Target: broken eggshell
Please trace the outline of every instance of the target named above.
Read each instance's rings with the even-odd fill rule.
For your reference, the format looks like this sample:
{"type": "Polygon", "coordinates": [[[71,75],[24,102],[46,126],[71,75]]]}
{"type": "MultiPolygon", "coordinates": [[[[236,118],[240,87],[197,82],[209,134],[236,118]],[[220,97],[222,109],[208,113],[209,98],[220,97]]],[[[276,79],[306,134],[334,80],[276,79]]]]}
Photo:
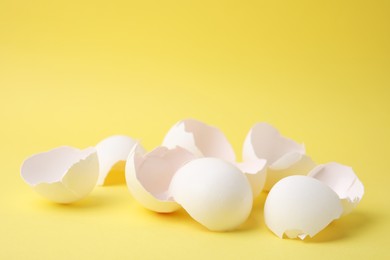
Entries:
{"type": "Polygon", "coordinates": [[[299,238],[303,240],[307,235],[312,237],[322,230],[334,220],[339,218],[342,214],[343,210],[342,205],[336,193],[324,183],[312,177],[296,175],[287,177],[276,183],[270,191],[266,199],[264,209],[264,214],[265,222],[268,228],[279,237],[283,238],[284,233],[289,238],[299,238]]]}
{"type": "Polygon", "coordinates": [[[91,147],[84,150],[80,150],[72,147],[64,146],[52,150],[34,155],[26,159],[22,165],[21,170],[21,175],[25,182],[31,186],[34,190],[43,196],[52,201],[60,203],[70,203],[82,199],[92,191],[96,184],[99,172],[99,165],[97,155],[95,148],[91,147]]]}
{"type": "Polygon", "coordinates": [[[179,203],[189,214],[194,219],[212,231],[228,231],[236,228],[244,222],[248,217],[252,208],[253,201],[251,188],[248,180],[242,172],[232,164],[217,158],[200,158],[191,161],[186,164],[177,171],[173,178],[169,189],[175,201],[179,203]]]}
{"type": "Polygon", "coordinates": [[[214,157],[223,159],[230,162],[235,162],[235,154],[233,149],[226,137],[218,128],[207,125],[197,120],[191,119],[187,119],[178,122],[170,129],[164,138],[162,145],[171,148],[178,146],[184,148],[199,157],[214,157]]]}
{"type": "Polygon", "coordinates": [[[141,145],[139,145],[137,141],[127,136],[119,135],[114,135],[116,136],[111,136],[99,142],[96,146],[97,153],[99,161],[99,176],[97,184],[100,185],[104,185],[107,177],[113,167],[120,162],[126,162],[127,158],[133,147],[137,144],[137,149],[141,152],[145,151],[141,145]]]}
{"type": "Polygon", "coordinates": [[[197,120],[191,119],[187,119],[181,121],[176,124],[169,130],[164,139],[162,145],[171,148],[178,146],[182,147],[193,153],[198,157],[213,157],[222,159],[234,164],[245,173],[251,185],[253,197],[257,197],[260,193],[265,185],[266,171],[266,160],[259,158],[251,158],[243,162],[237,163],[234,151],[231,145],[222,131],[215,127],[206,124],[197,120]]]}
{"type": "Polygon", "coordinates": [[[329,186],[333,191],[337,193],[342,203],[344,211],[343,212],[343,216],[349,213],[355,208],[362,198],[364,194],[364,187],[362,183],[356,175],[351,167],[346,166],[338,163],[333,162],[317,166],[307,175],[319,180],[329,186]]]}
{"type": "Polygon", "coordinates": [[[267,159],[267,175],[264,187],[264,190],[269,191],[276,182],[285,177],[293,175],[306,175],[309,171],[315,167],[315,164],[309,156],[305,155],[305,150],[304,145],[299,144],[292,140],[284,137],[272,126],[266,123],[256,123],[250,130],[245,139],[243,147],[243,161],[252,161],[256,159],[267,159]]]}
{"type": "Polygon", "coordinates": [[[266,164],[266,160],[264,159],[256,159],[254,160],[237,163],[235,163],[235,166],[241,170],[246,176],[251,186],[253,198],[255,198],[260,195],[260,194],[264,187],[266,180],[266,175],[267,171],[266,164]]]}
{"type": "Polygon", "coordinates": [[[130,153],[127,160],[125,172],[126,174],[126,182],[129,190],[136,200],[147,209],[158,212],[165,213],[172,212],[181,207],[174,201],[173,201],[168,192],[171,181],[173,176],[180,167],[189,161],[195,158],[193,154],[180,147],[169,149],[165,147],[158,147],[152,151],[146,154],[139,150],[136,145],[130,153]]]}

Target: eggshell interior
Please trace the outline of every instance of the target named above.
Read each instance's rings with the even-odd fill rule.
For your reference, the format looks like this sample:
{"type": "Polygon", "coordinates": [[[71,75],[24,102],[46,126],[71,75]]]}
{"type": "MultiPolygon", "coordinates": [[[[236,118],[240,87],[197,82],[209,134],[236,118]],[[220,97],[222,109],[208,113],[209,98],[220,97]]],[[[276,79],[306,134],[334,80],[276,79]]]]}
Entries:
{"type": "Polygon", "coordinates": [[[215,158],[200,158],[191,161],[179,169],[172,180],[170,191],[174,199],[197,221],[209,229],[215,231],[223,231],[235,229],[247,219],[251,210],[253,201],[251,187],[245,175],[237,168],[233,165],[221,159],[215,158]]]}
{"type": "Polygon", "coordinates": [[[164,139],[162,145],[171,148],[178,146],[182,147],[200,157],[212,157],[221,158],[230,162],[235,162],[235,154],[233,149],[226,137],[218,128],[207,125],[199,121],[192,119],[188,119],[179,122],[169,130],[164,139]]]}
{"type": "Polygon", "coordinates": [[[195,158],[193,154],[182,148],[178,147],[171,149],[164,147],[158,147],[149,153],[145,154],[136,151],[136,146],[129,156],[126,165],[126,180],[128,188],[136,200],[146,208],[158,212],[171,212],[176,210],[180,207],[177,203],[173,201],[168,192],[171,181],[173,176],[180,167],[189,161],[195,158]]]}
{"type": "Polygon", "coordinates": [[[325,184],[318,180],[307,176],[290,176],[281,180],[273,186],[267,197],[264,208],[264,216],[267,227],[278,236],[282,238],[284,234],[290,238],[299,238],[304,239],[308,234],[311,238],[323,229],[334,220],[339,218],[343,211],[342,205],[336,193],[325,184]]]}
{"type": "Polygon", "coordinates": [[[304,146],[299,144],[292,140],[281,136],[278,130],[272,126],[266,123],[256,123],[251,129],[245,139],[243,147],[243,157],[244,161],[259,158],[266,159],[268,164],[271,165],[279,159],[284,155],[293,152],[304,154],[305,150],[304,146]]]}
{"type": "Polygon", "coordinates": [[[60,203],[70,203],[83,198],[92,191],[96,184],[99,170],[99,166],[95,148],[88,148],[84,150],[80,150],[75,148],[65,146],[54,149],[50,151],[34,155],[25,160],[21,169],[21,177],[40,194],[45,197],[53,201],[60,203]]]}
{"type": "Polygon", "coordinates": [[[333,162],[326,164],[317,166],[316,168],[311,171],[308,175],[319,180],[327,185],[338,194],[339,197],[342,201],[344,210],[343,215],[347,214],[351,212],[353,208],[357,206],[364,194],[364,187],[362,183],[354,172],[352,168],[347,166],[333,162]]]}

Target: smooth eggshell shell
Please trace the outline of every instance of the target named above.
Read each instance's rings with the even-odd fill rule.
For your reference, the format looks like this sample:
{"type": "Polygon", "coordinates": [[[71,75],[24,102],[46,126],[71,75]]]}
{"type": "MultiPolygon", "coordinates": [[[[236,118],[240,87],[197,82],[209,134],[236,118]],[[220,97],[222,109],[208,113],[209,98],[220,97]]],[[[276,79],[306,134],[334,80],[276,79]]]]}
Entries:
{"type": "Polygon", "coordinates": [[[107,176],[114,165],[121,161],[126,161],[129,154],[133,147],[138,144],[138,148],[140,152],[144,152],[143,147],[135,140],[127,136],[119,135],[114,135],[116,136],[111,136],[99,142],[96,146],[97,153],[99,161],[99,176],[97,184],[100,185],[104,185],[107,176]]]}
{"type": "Polygon", "coordinates": [[[197,221],[209,229],[215,231],[223,231],[235,229],[247,219],[251,211],[253,199],[250,185],[244,174],[237,168],[233,165],[221,159],[215,158],[200,158],[189,162],[179,169],[173,178],[170,188],[170,191],[174,199],[197,221]]]}
{"type": "Polygon", "coordinates": [[[312,237],[322,230],[330,223],[341,216],[343,209],[340,201],[336,193],[325,184],[318,180],[307,176],[290,176],[281,180],[273,186],[267,197],[264,208],[264,216],[267,227],[278,236],[282,238],[284,233],[290,238],[294,238],[298,237],[303,239],[308,235],[312,237]]]}
{"type": "Polygon", "coordinates": [[[169,190],[169,186],[173,176],[179,168],[187,162],[195,158],[193,154],[182,148],[178,147],[171,149],[164,147],[158,147],[149,153],[144,154],[140,151],[136,151],[138,147],[134,147],[132,152],[130,152],[126,165],[126,180],[128,188],[131,193],[138,202],[146,208],[153,211],[165,213],[172,212],[181,207],[170,197],[169,190]]]}
{"type": "Polygon", "coordinates": [[[84,150],[80,150],[72,147],[63,146],[50,151],[34,155],[25,160],[21,168],[21,176],[33,189],[46,198],[55,202],[62,203],[70,203],[82,199],[92,191],[96,184],[99,172],[99,167],[97,155],[95,148],[88,148],[84,150]]]}

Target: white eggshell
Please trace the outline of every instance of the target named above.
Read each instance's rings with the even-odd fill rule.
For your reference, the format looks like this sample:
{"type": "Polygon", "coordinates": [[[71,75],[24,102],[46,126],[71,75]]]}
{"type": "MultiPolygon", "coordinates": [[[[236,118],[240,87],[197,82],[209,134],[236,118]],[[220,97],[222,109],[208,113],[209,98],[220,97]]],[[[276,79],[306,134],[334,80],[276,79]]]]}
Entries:
{"type": "Polygon", "coordinates": [[[96,184],[99,172],[99,165],[97,155],[95,148],[89,148],[82,150],[66,146],[64,146],[45,152],[34,155],[26,159],[22,165],[21,170],[21,175],[25,182],[31,186],[37,192],[48,199],[60,203],[70,203],[82,199],[92,191],[96,184]]]}
{"type": "Polygon", "coordinates": [[[301,154],[296,152],[292,152],[284,155],[282,157],[267,168],[267,175],[266,182],[264,186],[264,191],[269,191],[273,186],[276,183],[280,180],[288,176],[297,175],[307,175],[308,172],[316,166],[315,162],[308,156],[304,154],[301,154]]]}
{"type": "Polygon", "coordinates": [[[97,153],[99,161],[99,176],[97,184],[103,186],[107,176],[111,170],[114,165],[121,161],[126,161],[129,154],[133,147],[137,144],[138,149],[142,152],[144,152],[143,146],[139,145],[137,141],[127,136],[120,135],[116,135],[107,138],[99,142],[96,146],[97,153]]]}
{"type": "Polygon", "coordinates": [[[195,158],[193,154],[182,148],[178,147],[171,149],[164,147],[158,147],[149,153],[144,154],[134,146],[127,159],[125,172],[126,174],[126,182],[129,190],[136,200],[147,209],[158,212],[172,212],[181,207],[174,201],[173,201],[168,192],[171,181],[173,176],[180,167],[189,161],[195,158]]]}
{"type": "Polygon", "coordinates": [[[273,186],[266,199],[264,209],[264,216],[267,227],[278,236],[282,238],[284,233],[288,238],[294,238],[298,237],[303,239],[308,235],[312,237],[322,230],[330,223],[341,216],[343,209],[340,201],[336,193],[324,183],[311,177],[305,176],[290,176],[281,180],[273,186]]]}
{"type": "Polygon", "coordinates": [[[246,176],[247,177],[252,189],[253,198],[255,198],[260,195],[260,194],[264,187],[266,179],[266,174],[267,170],[266,165],[266,160],[262,159],[254,159],[256,160],[242,162],[240,163],[236,163],[237,168],[239,168],[246,176]]]}
{"type": "Polygon", "coordinates": [[[251,187],[245,175],[237,168],[233,165],[221,159],[215,158],[200,158],[191,161],[178,170],[171,182],[170,191],[174,199],[197,221],[209,229],[215,231],[225,231],[235,229],[247,219],[251,210],[253,201],[251,187]]]}
{"type": "Polygon", "coordinates": [[[333,162],[326,164],[320,165],[313,169],[313,170],[307,175],[317,179],[326,184],[337,193],[339,197],[342,202],[344,210],[343,215],[347,214],[351,212],[355,208],[362,198],[364,194],[364,187],[362,183],[358,178],[351,167],[350,167],[333,162]]]}
{"type": "Polygon", "coordinates": [[[305,155],[305,150],[304,145],[299,144],[292,140],[282,136],[276,128],[266,123],[256,123],[250,130],[245,139],[243,147],[243,161],[249,161],[257,159],[267,159],[267,173],[266,182],[264,186],[264,190],[269,191],[275,183],[286,176],[295,175],[306,175],[309,171],[315,167],[315,164],[309,156],[305,155]]]}
{"type": "Polygon", "coordinates": [[[170,129],[164,138],[162,145],[171,148],[178,146],[182,147],[199,157],[214,157],[223,159],[230,162],[235,162],[235,154],[231,145],[224,134],[217,128],[205,124],[199,121],[192,119],[188,119],[179,122],[170,129]]]}

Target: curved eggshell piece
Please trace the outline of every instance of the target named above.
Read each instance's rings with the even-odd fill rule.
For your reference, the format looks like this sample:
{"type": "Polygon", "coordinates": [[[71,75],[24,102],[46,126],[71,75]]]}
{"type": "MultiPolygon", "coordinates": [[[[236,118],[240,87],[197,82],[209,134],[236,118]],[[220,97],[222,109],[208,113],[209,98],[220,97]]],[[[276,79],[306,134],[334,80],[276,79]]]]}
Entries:
{"type": "Polygon", "coordinates": [[[225,231],[235,229],[247,219],[252,209],[253,197],[250,185],[245,175],[235,166],[221,159],[215,158],[200,158],[191,161],[178,170],[173,179],[170,187],[170,191],[174,199],[198,222],[213,231],[225,231]]]}
{"type": "Polygon", "coordinates": [[[199,157],[214,157],[223,159],[230,162],[235,162],[235,154],[233,149],[226,137],[218,128],[207,125],[199,121],[192,119],[187,119],[179,122],[170,129],[164,138],[162,145],[171,148],[178,146],[182,147],[199,157]]]}
{"type": "Polygon", "coordinates": [[[326,184],[337,193],[339,197],[342,202],[344,210],[343,214],[345,215],[351,212],[355,208],[362,198],[364,194],[364,187],[362,183],[354,172],[352,168],[338,163],[333,162],[326,164],[320,165],[313,169],[313,170],[307,175],[317,179],[326,184]]]}
{"type": "Polygon", "coordinates": [[[171,149],[164,147],[158,147],[149,153],[145,154],[137,150],[137,147],[134,147],[132,152],[129,154],[126,165],[126,180],[128,188],[131,193],[138,202],[146,208],[153,211],[165,213],[172,212],[181,207],[170,197],[169,190],[169,186],[174,175],[179,168],[189,161],[195,158],[193,154],[182,148],[178,147],[171,149]]]}
{"type": "Polygon", "coordinates": [[[284,234],[290,238],[299,238],[304,239],[308,234],[311,238],[323,229],[334,220],[339,218],[343,211],[341,203],[336,193],[324,183],[311,177],[310,176],[290,176],[283,179],[276,183],[270,191],[265,202],[264,211],[264,216],[265,222],[268,228],[279,237],[282,238],[284,234]]]}
{"type": "Polygon", "coordinates": [[[99,142],[96,146],[97,153],[99,161],[99,176],[97,184],[100,185],[104,185],[107,177],[111,170],[117,163],[122,161],[126,161],[129,154],[133,147],[137,144],[138,149],[139,149],[141,153],[145,151],[141,145],[139,145],[137,141],[127,136],[119,135],[114,135],[116,136],[111,136],[99,142]]]}
{"type": "Polygon", "coordinates": [[[99,172],[99,165],[97,155],[95,148],[89,148],[82,150],[66,146],[63,146],[47,152],[37,154],[30,157],[25,160],[21,168],[21,176],[33,189],[46,198],[55,202],[62,203],[70,203],[82,199],[92,191],[96,184],[99,172]]]}

